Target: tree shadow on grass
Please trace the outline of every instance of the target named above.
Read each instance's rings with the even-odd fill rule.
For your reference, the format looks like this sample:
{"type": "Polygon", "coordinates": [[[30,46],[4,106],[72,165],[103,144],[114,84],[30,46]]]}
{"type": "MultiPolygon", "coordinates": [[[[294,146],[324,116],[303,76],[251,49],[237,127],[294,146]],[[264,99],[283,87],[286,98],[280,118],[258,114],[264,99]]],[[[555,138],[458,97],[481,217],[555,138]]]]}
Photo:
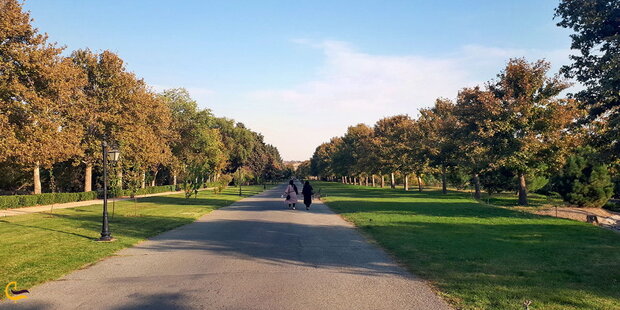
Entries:
{"type": "MultiPolygon", "coordinates": [[[[191,223],[195,220],[191,218],[168,216],[155,216],[151,215],[135,216],[121,216],[117,215],[114,219],[110,221],[110,230],[113,236],[137,238],[146,238],[177,227],[191,223]]],[[[93,231],[101,231],[102,219],[100,214],[57,214],[54,216],[68,221],[68,230],[73,229],[81,229],[93,231]]],[[[57,230],[53,230],[61,233],[72,234],[72,232],[57,230]]],[[[82,235],[77,236],[93,239],[82,235]]]]}
{"type": "Polygon", "coordinates": [[[413,201],[403,202],[386,200],[382,202],[350,200],[340,200],[328,202],[330,208],[339,213],[358,213],[363,212],[383,214],[420,215],[432,216],[455,217],[492,218],[498,217],[523,218],[543,218],[544,216],[537,215],[517,210],[513,210],[480,204],[476,202],[445,201],[434,199],[434,201],[413,201]]]}
{"type": "Polygon", "coordinates": [[[616,300],[616,307],[620,304],[620,245],[618,235],[591,226],[567,222],[562,225],[537,223],[531,224],[496,224],[492,225],[448,223],[400,222],[396,221],[360,225],[362,229],[374,237],[382,245],[406,263],[412,271],[430,279],[448,291],[456,291],[462,296],[480,296],[488,301],[487,308],[496,303],[503,304],[498,308],[506,308],[506,299],[513,299],[513,304],[526,299],[551,301],[568,306],[589,304],[590,308],[599,301],[587,300],[593,296],[616,300]]]}
{"type": "Polygon", "coordinates": [[[55,232],[71,235],[79,237],[88,239],[92,239],[92,237],[90,236],[80,234],[68,231],[65,231],[51,228],[43,227],[32,225],[25,225],[7,221],[5,220],[0,220],[0,223],[17,227],[20,227],[28,229],[37,229],[55,232]]]}

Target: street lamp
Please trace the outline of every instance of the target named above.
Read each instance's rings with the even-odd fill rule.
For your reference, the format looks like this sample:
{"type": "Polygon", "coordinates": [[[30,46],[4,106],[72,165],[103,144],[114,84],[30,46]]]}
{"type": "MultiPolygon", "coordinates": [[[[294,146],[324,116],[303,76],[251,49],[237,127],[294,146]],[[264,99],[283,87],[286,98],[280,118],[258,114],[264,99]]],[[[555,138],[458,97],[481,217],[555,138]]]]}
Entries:
{"type": "Polygon", "coordinates": [[[103,187],[104,194],[103,201],[103,211],[102,226],[101,237],[96,241],[114,241],[109,230],[109,226],[107,205],[108,187],[108,160],[113,161],[117,161],[120,156],[120,152],[115,149],[108,151],[108,146],[104,136],[104,141],[102,142],[103,164],[103,170],[104,174],[103,187]]]}

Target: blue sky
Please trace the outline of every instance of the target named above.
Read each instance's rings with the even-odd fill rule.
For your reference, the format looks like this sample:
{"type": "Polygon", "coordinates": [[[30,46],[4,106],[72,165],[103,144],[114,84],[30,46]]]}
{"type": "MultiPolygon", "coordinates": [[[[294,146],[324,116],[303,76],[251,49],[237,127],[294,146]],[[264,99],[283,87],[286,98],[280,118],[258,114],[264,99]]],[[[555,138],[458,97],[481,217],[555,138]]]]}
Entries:
{"type": "Polygon", "coordinates": [[[382,117],[400,113],[416,115],[418,108],[430,106],[437,97],[454,98],[460,88],[475,85],[493,78],[510,57],[545,58],[552,62],[554,70],[567,63],[570,44],[569,32],[556,26],[552,16],[557,0],[485,1],[217,1],[130,1],[26,0],[25,8],[31,11],[35,26],[48,33],[51,40],[67,46],[68,51],[87,47],[93,50],[108,49],[117,53],[126,61],[128,68],[156,89],[186,87],[202,107],[210,108],[219,116],[231,117],[264,134],[266,141],[277,146],[285,159],[308,159],[317,145],[333,136],[342,135],[348,126],[362,122],[372,124],[382,117]]]}

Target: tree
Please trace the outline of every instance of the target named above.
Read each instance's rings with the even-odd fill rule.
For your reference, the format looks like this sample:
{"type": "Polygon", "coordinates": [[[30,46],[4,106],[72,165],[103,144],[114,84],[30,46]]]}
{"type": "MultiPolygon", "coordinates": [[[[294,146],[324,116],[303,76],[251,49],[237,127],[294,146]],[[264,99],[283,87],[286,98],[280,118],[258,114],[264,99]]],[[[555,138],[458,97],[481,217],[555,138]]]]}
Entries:
{"type": "Polygon", "coordinates": [[[568,138],[566,129],[575,121],[578,112],[574,101],[556,98],[560,92],[568,88],[569,84],[557,76],[553,77],[546,77],[550,66],[548,62],[541,60],[530,64],[523,58],[510,60],[506,68],[498,77],[498,82],[489,85],[489,89],[496,99],[489,102],[493,105],[485,106],[494,110],[492,122],[485,134],[490,135],[490,150],[499,156],[494,165],[508,168],[518,176],[519,205],[527,205],[527,189],[526,176],[540,170],[542,164],[547,163],[560,153],[568,138]]]}
{"type": "Polygon", "coordinates": [[[529,63],[523,59],[511,59],[504,70],[499,74],[496,82],[488,83],[484,91],[477,88],[464,90],[460,93],[456,111],[458,120],[461,125],[459,132],[463,157],[467,161],[466,165],[473,170],[477,199],[479,195],[479,174],[486,169],[496,170],[500,167],[507,168],[518,177],[519,204],[527,205],[527,175],[537,171],[551,161],[558,161],[560,156],[565,152],[567,143],[571,142],[569,127],[578,116],[575,101],[557,98],[558,94],[570,85],[557,76],[550,78],[546,75],[550,67],[549,63],[541,60],[534,63],[529,63]],[[469,154],[477,154],[475,159],[469,154]]]}
{"type": "Polygon", "coordinates": [[[366,168],[365,163],[362,159],[369,153],[366,147],[368,146],[368,142],[372,134],[372,129],[363,124],[357,124],[359,125],[349,127],[346,132],[332,157],[332,167],[338,174],[343,175],[359,177],[361,174],[369,172],[366,168]]]}
{"type": "Polygon", "coordinates": [[[582,207],[601,207],[610,199],[613,194],[613,185],[606,166],[596,159],[593,154],[595,154],[591,147],[582,148],[575,154],[571,155],[563,168],[555,178],[554,182],[556,191],[569,203],[582,207]]]}
{"type": "Polygon", "coordinates": [[[29,14],[23,11],[20,3],[15,0],[0,1],[0,116],[0,132],[2,136],[0,160],[10,160],[33,170],[34,193],[41,193],[40,167],[49,167],[53,164],[80,154],[79,142],[81,133],[76,121],[77,108],[83,99],[80,89],[85,80],[79,69],[74,66],[70,60],[60,55],[63,49],[47,41],[47,35],[39,34],[37,29],[32,28],[29,14]]]}
{"type": "Polygon", "coordinates": [[[422,146],[423,150],[430,161],[430,165],[439,168],[442,178],[442,193],[447,194],[447,170],[456,164],[456,151],[458,147],[458,143],[454,137],[453,133],[457,123],[454,113],[454,103],[447,99],[438,98],[433,107],[429,109],[421,109],[418,124],[422,133],[422,146]]]}
{"type": "Polygon", "coordinates": [[[408,189],[407,178],[407,173],[413,172],[412,163],[414,160],[412,152],[412,146],[409,140],[413,135],[413,121],[408,115],[397,115],[379,120],[375,125],[374,130],[374,135],[377,139],[378,151],[380,155],[384,160],[380,165],[383,167],[382,171],[391,171],[391,187],[395,188],[394,176],[394,172],[399,171],[405,175],[405,189],[408,189]]]}
{"type": "Polygon", "coordinates": [[[170,163],[172,172],[172,181],[174,185],[180,173],[185,185],[195,186],[199,188],[205,175],[214,175],[222,171],[226,162],[226,155],[223,151],[224,147],[219,129],[212,128],[214,118],[209,109],[200,110],[196,103],[184,88],[164,90],[160,95],[172,113],[172,128],[177,134],[171,142],[171,148],[173,156],[170,163]]]}
{"type": "Polygon", "coordinates": [[[490,141],[488,141],[487,128],[493,116],[492,110],[485,107],[492,104],[491,102],[495,100],[490,92],[480,89],[480,87],[466,88],[459,92],[454,111],[457,121],[453,135],[458,144],[456,156],[458,165],[464,169],[471,175],[474,187],[474,196],[477,200],[481,198],[479,174],[488,166],[491,161],[491,156],[489,149],[490,141]]]}
{"type": "Polygon", "coordinates": [[[339,145],[343,143],[341,138],[335,137],[328,142],[322,144],[317,147],[311,159],[311,173],[319,178],[323,178],[336,176],[336,172],[334,169],[334,154],[338,151],[339,145]]]}
{"type": "Polygon", "coordinates": [[[558,25],[576,31],[571,35],[572,41],[571,49],[579,51],[580,55],[571,55],[572,64],[561,69],[567,77],[574,77],[585,86],[585,89],[577,93],[576,97],[590,110],[586,121],[600,125],[601,132],[593,142],[605,152],[607,158],[613,161],[620,159],[620,76],[617,72],[620,72],[620,2],[605,0],[562,0],[556,10],[555,16],[561,18],[558,25]]]}

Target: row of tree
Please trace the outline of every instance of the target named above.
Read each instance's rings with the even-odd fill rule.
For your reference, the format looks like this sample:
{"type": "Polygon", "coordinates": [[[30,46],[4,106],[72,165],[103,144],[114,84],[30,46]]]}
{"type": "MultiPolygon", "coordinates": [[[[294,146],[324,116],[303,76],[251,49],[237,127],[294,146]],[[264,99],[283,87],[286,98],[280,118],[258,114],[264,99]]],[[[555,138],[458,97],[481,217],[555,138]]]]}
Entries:
{"type": "Polygon", "coordinates": [[[506,190],[518,190],[519,204],[527,204],[527,190],[555,191],[571,203],[583,206],[600,206],[606,203],[614,191],[611,174],[615,183],[616,193],[620,193],[620,53],[620,23],[619,19],[620,2],[603,0],[563,0],[555,11],[559,26],[574,30],[572,48],[578,54],[570,56],[574,63],[562,68],[562,75],[548,77],[549,63],[541,60],[530,64],[524,59],[512,59],[496,79],[481,87],[465,88],[460,91],[455,102],[445,99],[438,99],[432,108],[422,109],[417,119],[402,115],[384,118],[371,127],[361,124],[349,128],[345,136],[335,138],[317,148],[310,161],[300,167],[300,172],[331,179],[340,177],[342,181],[360,183],[360,179],[379,175],[383,184],[384,174],[391,174],[391,187],[395,187],[395,172],[401,175],[406,190],[409,175],[415,175],[422,191],[423,178],[432,179],[431,175],[439,175],[445,192],[448,181],[458,186],[469,181],[475,189],[475,196],[479,199],[481,187],[491,192],[506,190]],[[571,85],[564,78],[573,78],[585,86],[582,90],[563,99],[558,96],[571,85]]]}
{"type": "Polygon", "coordinates": [[[425,179],[440,178],[444,194],[450,179],[453,185],[460,186],[466,181],[472,182],[476,198],[480,198],[481,187],[490,193],[511,190],[518,191],[519,203],[526,206],[528,190],[555,190],[573,203],[586,206],[600,206],[608,201],[613,191],[607,163],[617,162],[617,157],[601,148],[584,147],[605,133],[605,123],[600,121],[584,125],[580,123],[587,115],[576,100],[557,96],[570,85],[558,76],[548,77],[549,64],[544,61],[529,63],[523,59],[512,59],[496,79],[482,87],[465,88],[459,92],[456,102],[439,98],[432,108],[422,109],[417,120],[403,114],[381,119],[372,127],[362,124],[350,127],[345,134],[319,146],[308,163],[301,166],[300,173],[309,173],[327,180],[337,178],[346,183],[368,183],[369,177],[374,185],[376,175],[384,185],[384,175],[390,175],[391,186],[396,187],[395,175],[400,174],[405,191],[409,189],[409,176],[415,176],[420,192],[425,179]]]}
{"type": "Polygon", "coordinates": [[[184,89],[171,89],[156,94],[145,82],[126,70],[122,58],[108,50],[98,53],[85,49],[75,51],[63,57],[63,48],[48,42],[47,36],[32,27],[30,17],[17,0],[0,0],[0,174],[0,188],[6,192],[42,192],[42,172],[46,191],[91,191],[102,167],[102,140],[119,150],[122,158],[115,166],[115,177],[121,187],[137,180],[143,188],[147,182],[154,184],[201,183],[208,179],[214,180],[222,173],[231,173],[243,170],[243,175],[255,178],[275,178],[282,168],[282,161],[276,148],[265,143],[261,135],[230,119],[216,117],[207,109],[200,109],[184,89]]]}

